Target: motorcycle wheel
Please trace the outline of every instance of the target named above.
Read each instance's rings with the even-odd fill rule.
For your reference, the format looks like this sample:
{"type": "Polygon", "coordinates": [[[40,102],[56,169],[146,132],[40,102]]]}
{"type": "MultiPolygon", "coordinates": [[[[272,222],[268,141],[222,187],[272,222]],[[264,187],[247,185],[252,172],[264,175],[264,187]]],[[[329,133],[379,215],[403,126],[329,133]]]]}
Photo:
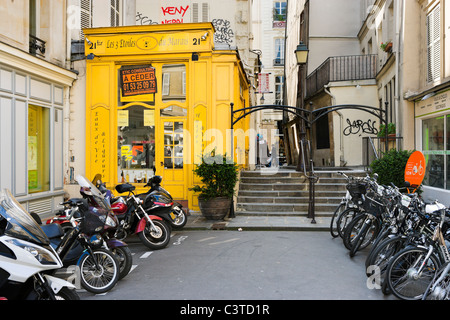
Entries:
{"type": "Polygon", "coordinates": [[[126,276],[130,271],[132,266],[132,254],[130,250],[127,246],[123,246],[125,247],[117,247],[110,250],[115,254],[117,259],[119,263],[119,267],[120,271],[119,276],[119,280],[120,280],[126,276]]]}
{"type": "Polygon", "coordinates": [[[67,288],[65,288],[67,287],[63,288],[54,296],[56,296],[56,300],[80,300],[80,298],[76,290],[67,288]]]}
{"type": "Polygon", "coordinates": [[[93,257],[88,254],[82,256],[79,263],[81,277],[80,281],[83,288],[90,292],[95,294],[104,293],[113,288],[119,279],[120,270],[119,267],[119,263],[114,255],[109,250],[103,249],[97,249],[93,251],[101,269],[97,269],[93,257]]]}
{"type": "Polygon", "coordinates": [[[172,213],[177,216],[176,217],[172,222],[171,224],[172,228],[177,230],[181,229],[186,225],[187,221],[187,217],[185,212],[181,209],[179,209],[179,213],[172,213]]]}
{"type": "Polygon", "coordinates": [[[156,230],[152,230],[152,227],[148,221],[144,230],[138,233],[138,236],[145,246],[151,249],[156,250],[162,249],[166,247],[170,240],[170,236],[171,232],[170,226],[164,221],[158,220],[152,220],[152,221],[156,228],[156,230]]]}

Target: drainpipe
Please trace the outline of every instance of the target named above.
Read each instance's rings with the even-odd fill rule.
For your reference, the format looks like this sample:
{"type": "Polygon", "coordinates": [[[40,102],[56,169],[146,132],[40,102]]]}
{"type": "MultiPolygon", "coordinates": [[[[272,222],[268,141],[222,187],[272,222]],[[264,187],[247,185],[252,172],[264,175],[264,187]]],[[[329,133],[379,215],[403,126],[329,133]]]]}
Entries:
{"type": "MultiPolygon", "coordinates": [[[[342,166],[345,162],[343,150],[343,137],[341,133],[340,138],[340,148],[339,152],[340,162],[340,166],[342,166]]],[[[330,86],[328,85],[324,85],[324,90],[331,98],[332,105],[336,105],[336,98],[329,90],[330,86]]],[[[339,115],[340,119],[340,128],[342,132],[343,122],[343,116],[341,112],[339,111],[334,111],[339,115]]]]}

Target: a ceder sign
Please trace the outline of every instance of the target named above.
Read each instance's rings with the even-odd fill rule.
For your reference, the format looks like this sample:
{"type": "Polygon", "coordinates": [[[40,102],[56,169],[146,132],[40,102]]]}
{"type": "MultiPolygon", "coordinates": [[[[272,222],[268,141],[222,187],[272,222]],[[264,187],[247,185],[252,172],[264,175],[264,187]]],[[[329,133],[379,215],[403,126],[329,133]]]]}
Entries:
{"type": "Polygon", "coordinates": [[[122,96],[130,96],[148,94],[152,94],[156,93],[157,89],[155,71],[154,67],[148,66],[133,66],[129,67],[123,67],[120,69],[120,73],[122,96]]]}

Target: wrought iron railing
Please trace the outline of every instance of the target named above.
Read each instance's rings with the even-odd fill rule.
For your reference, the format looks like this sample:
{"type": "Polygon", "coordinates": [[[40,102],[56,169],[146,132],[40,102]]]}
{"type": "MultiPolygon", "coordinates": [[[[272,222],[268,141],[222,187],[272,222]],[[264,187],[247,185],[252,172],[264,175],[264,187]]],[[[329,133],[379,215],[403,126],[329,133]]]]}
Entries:
{"type": "Polygon", "coordinates": [[[29,53],[35,56],[44,57],[45,57],[45,50],[46,50],[45,46],[46,42],[32,35],[29,35],[29,53]]]}
{"type": "Polygon", "coordinates": [[[284,66],[285,62],[285,60],[281,58],[277,58],[273,60],[273,66],[284,66]]]}
{"type": "Polygon", "coordinates": [[[326,60],[306,78],[306,98],[311,97],[323,89],[324,86],[331,82],[338,81],[363,80],[370,79],[375,79],[377,72],[377,55],[356,55],[352,56],[344,56],[330,57],[326,60]]]}
{"type": "Polygon", "coordinates": [[[394,149],[399,150],[403,150],[403,137],[393,136],[388,136],[387,141],[388,145],[386,149],[386,137],[363,137],[362,151],[363,165],[364,166],[368,167],[374,160],[382,158],[384,153],[388,150],[394,149]]]}

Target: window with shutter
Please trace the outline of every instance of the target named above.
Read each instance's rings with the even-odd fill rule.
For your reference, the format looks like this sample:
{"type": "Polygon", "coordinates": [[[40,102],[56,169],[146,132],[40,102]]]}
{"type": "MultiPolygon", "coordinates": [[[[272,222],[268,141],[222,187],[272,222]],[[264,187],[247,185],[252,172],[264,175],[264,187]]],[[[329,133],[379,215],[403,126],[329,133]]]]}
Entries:
{"type": "Polygon", "coordinates": [[[208,22],[209,20],[209,8],[208,3],[202,3],[201,6],[201,12],[200,10],[199,3],[192,3],[192,22],[208,22]]]}
{"type": "Polygon", "coordinates": [[[440,15],[440,5],[439,5],[429,13],[426,18],[427,28],[427,82],[432,82],[435,80],[440,78],[440,70],[441,66],[440,55],[440,24],[441,20],[440,15]]]}
{"type": "Polygon", "coordinates": [[[84,34],[82,30],[84,28],[88,28],[92,27],[92,0],[80,0],[81,26],[80,35],[80,39],[84,41],[84,34]]]}
{"type": "Polygon", "coordinates": [[[111,0],[110,3],[110,20],[111,26],[115,27],[120,25],[120,6],[119,4],[120,0],[111,0]]]}

